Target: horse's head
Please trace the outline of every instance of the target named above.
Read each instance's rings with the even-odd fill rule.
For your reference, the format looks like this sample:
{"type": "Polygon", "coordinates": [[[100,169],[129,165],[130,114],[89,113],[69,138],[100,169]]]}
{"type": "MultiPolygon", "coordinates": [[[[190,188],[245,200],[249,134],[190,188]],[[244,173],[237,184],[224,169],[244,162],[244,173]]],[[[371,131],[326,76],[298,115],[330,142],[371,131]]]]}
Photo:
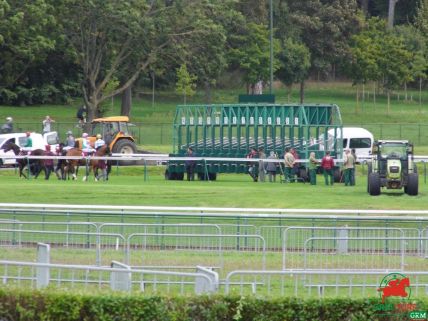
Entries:
{"type": "Polygon", "coordinates": [[[15,155],[18,155],[20,150],[19,146],[14,143],[15,142],[10,141],[6,143],[5,144],[2,148],[3,149],[5,153],[11,150],[13,151],[15,155]]]}

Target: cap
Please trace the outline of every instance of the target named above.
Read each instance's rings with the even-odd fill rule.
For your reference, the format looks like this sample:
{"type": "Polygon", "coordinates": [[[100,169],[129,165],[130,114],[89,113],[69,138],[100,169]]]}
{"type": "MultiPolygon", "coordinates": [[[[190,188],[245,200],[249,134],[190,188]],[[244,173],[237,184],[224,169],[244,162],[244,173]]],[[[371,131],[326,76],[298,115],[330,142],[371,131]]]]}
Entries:
{"type": "Polygon", "coordinates": [[[68,135],[72,135],[72,131],[67,131],[66,135],[67,134],[68,135]]]}
{"type": "Polygon", "coordinates": [[[88,134],[87,133],[83,133],[82,136],[84,138],[88,137],[88,134]]]}
{"type": "Polygon", "coordinates": [[[101,139],[102,138],[101,134],[97,134],[96,137],[97,139],[101,139]]]}
{"type": "Polygon", "coordinates": [[[8,121],[12,121],[13,120],[12,117],[7,117],[6,120],[8,121]]]}

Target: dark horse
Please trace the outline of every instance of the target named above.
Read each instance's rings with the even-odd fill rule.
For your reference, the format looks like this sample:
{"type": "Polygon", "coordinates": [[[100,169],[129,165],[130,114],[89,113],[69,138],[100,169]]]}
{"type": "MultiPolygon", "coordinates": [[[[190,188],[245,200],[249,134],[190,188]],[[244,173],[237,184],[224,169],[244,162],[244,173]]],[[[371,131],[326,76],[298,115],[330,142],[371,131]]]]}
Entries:
{"type": "MultiPolygon", "coordinates": [[[[86,166],[86,174],[83,178],[84,182],[86,180],[92,170],[95,174],[102,163],[97,160],[92,160],[87,164],[87,158],[82,158],[80,159],[67,159],[65,167],[64,172],[68,174],[71,174],[73,179],[76,179],[79,166],[86,166]]],[[[104,145],[95,152],[93,156],[107,156],[111,154],[109,147],[106,145],[104,145]]],[[[82,150],[77,148],[73,148],[67,151],[66,156],[82,157],[82,150]]],[[[107,161],[107,175],[109,172],[110,165],[107,161]]]]}
{"type": "MultiPolygon", "coordinates": [[[[29,169],[30,173],[34,175],[36,179],[44,167],[44,159],[29,159],[29,161],[26,159],[16,159],[19,170],[19,177],[28,178],[23,169],[29,165],[29,169]]],[[[16,156],[24,156],[25,154],[21,151],[20,147],[11,141],[6,143],[2,149],[6,152],[12,150],[16,156]]],[[[45,151],[41,149],[37,149],[31,152],[31,156],[45,156],[45,151]]]]}

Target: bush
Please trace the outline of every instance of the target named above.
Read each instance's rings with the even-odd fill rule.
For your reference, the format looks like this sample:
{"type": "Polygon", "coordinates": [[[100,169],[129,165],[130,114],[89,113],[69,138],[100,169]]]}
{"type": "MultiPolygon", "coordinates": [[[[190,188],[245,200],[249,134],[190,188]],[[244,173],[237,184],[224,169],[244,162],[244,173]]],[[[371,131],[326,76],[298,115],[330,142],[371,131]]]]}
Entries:
{"type": "MultiPolygon", "coordinates": [[[[223,320],[240,321],[312,320],[340,321],[347,320],[357,321],[388,320],[377,316],[374,308],[377,301],[368,299],[326,299],[322,300],[289,298],[263,299],[253,297],[243,298],[239,297],[219,296],[174,297],[112,294],[96,295],[68,294],[45,291],[23,292],[18,290],[12,291],[2,289],[0,293],[0,321],[35,321],[39,320],[72,321],[112,321],[117,320],[138,321],[219,321],[223,320]]],[[[420,302],[418,310],[427,310],[428,306],[427,302],[420,302]]]]}

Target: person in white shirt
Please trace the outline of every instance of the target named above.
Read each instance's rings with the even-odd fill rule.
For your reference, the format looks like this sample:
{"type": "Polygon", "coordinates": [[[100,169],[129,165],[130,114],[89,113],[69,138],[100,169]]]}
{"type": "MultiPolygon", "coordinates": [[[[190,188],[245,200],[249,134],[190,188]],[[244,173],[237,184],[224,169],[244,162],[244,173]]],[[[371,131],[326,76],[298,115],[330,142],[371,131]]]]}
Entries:
{"type": "Polygon", "coordinates": [[[105,145],[105,141],[102,138],[101,134],[97,134],[96,138],[98,139],[95,142],[95,146],[94,144],[95,150],[97,150],[101,147],[105,145]]]}
{"type": "Polygon", "coordinates": [[[47,133],[51,131],[51,123],[56,121],[54,121],[54,120],[49,117],[51,116],[46,116],[42,123],[43,125],[43,134],[47,133]]]}

